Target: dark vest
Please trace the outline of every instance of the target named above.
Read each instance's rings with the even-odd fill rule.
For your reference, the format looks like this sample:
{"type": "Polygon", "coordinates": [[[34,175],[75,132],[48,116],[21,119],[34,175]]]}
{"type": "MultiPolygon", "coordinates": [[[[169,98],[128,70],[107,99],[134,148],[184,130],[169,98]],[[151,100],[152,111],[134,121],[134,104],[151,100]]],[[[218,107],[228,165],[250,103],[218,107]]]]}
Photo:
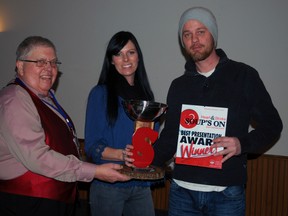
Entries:
{"type": "MultiPolygon", "coordinates": [[[[76,197],[76,182],[63,182],[31,172],[32,171],[28,171],[20,176],[14,179],[8,180],[0,180],[0,191],[10,193],[34,197],[45,198],[70,203],[74,202],[76,197]]],[[[30,95],[36,107],[39,114],[41,120],[42,126],[45,132],[45,141],[48,146],[52,149],[64,155],[70,155],[72,154],[78,157],[78,153],[77,148],[73,140],[74,138],[73,134],[62,119],[49,108],[30,90],[24,85],[18,82],[14,83],[22,86],[30,95]]],[[[67,116],[72,124],[71,119],[67,116]]]]}

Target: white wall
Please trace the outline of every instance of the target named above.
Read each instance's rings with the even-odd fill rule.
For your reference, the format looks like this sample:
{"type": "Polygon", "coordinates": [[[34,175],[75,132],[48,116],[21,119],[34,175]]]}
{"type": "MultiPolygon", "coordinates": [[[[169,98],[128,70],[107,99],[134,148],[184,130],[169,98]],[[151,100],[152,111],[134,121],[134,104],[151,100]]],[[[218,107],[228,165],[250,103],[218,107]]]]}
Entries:
{"type": "Polygon", "coordinates": [[[284,0],[205,0],[183,0],[179,1],[171,0],[147,0],[143,1],[127,0],[84,0],[80,1],[62,0],[24,0],[0,0],[0,29],[2,24],[4,28],[0,34],[0,87],[4,86],[14,76],[15,52],[17,45],[26,37],[32,35],[41,35],[52,40],[58,48],[58,56],[63,63],[60,69],[63,73],[57,92],[57,97],[63,106],[74,120],[80,139],[84,136],[84,122],[87,97],[90,90],[97,82],[104,56],[104,52],[108,41],[113,34],[120,30],[128,30],[134,33],[138,40],[143,51],[146,67],[157,102],[166,102],[166,95],[171,81],[182,74],[184,70],[184,59],[180,51],[177,32],[179,18],[183,11],[192,6],[206,6],[213,11],[218,21],[219,33],[218,47],[223,48],[230,58],[238,61],[242,61],[256,68],[259,72],[284,122],[284,129],[281,138],[268,153],[278,155],[288,155],[287,142],[288,138],[287,123],[288,125],[287,98],[288,89],[287,58],[288,45],[287,41],[288,29],[288,2],[284,0]]]}

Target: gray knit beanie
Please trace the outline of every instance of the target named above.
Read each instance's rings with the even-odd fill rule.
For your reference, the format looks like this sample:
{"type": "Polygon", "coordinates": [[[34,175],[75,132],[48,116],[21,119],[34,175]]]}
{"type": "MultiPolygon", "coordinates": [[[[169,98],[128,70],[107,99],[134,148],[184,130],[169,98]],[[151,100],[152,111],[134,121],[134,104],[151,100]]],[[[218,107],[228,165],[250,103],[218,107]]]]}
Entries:
{"type": "Polygon", "coordinates": [[[192,7],[184,12],[181,17],[179,23],[179,29],[178,31],[182,46],[184,47],[183,41],[182,38],[182,30],[185,23],[189,20],[194,19],[199,21],[206,26],[209,31],[212,35],[214,39],[214,44],[215,48],[217,46],[218,34],[218,29],[216,19],[212,12],[209,10],[205,8],[201,7],[192,7]]]}

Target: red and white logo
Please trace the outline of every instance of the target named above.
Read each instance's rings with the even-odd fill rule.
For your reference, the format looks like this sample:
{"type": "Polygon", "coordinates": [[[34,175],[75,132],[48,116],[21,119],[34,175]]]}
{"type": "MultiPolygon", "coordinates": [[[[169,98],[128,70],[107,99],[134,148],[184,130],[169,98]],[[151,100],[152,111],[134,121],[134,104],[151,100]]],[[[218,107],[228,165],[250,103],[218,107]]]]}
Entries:
{"type": "Polygon", "coordinates": [[[182,127],[187,128],[193,128],[197,125],[199,118],[198,114],[195,110],[189,109],[185,109],[187,110],[182,111],[180,119],[180,123],[182,127]]]}

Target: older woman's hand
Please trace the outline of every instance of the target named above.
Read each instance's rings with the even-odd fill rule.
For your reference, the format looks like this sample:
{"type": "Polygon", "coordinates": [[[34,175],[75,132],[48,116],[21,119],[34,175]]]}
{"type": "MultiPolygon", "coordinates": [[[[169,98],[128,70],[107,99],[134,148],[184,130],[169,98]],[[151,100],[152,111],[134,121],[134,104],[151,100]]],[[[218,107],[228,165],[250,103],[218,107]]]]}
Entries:
{"type": "Polygon", "coordinates": [[[131,179],[129,176],[122,174],[118,171],[120,170],[124,167],[123,166],[119,164],[110,163],[106,163],[106,164],[97,165],[96,171],[94,177],[100,180],[113,183],[113,182],[122,181],[127,181],[131,179]]]}

